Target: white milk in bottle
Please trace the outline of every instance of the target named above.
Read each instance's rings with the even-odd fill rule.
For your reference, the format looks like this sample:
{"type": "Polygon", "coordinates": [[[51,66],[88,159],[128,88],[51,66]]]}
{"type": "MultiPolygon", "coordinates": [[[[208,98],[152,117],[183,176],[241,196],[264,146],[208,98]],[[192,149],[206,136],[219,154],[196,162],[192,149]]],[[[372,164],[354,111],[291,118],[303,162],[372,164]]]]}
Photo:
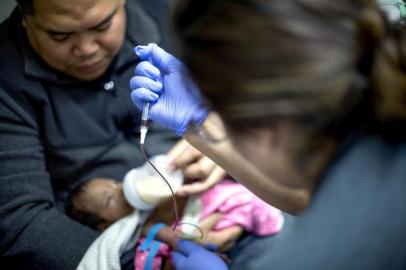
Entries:
{"type": "MultiPolygon", "coordinates": [[[[163,199],[172,196],[170,189],[164,179],[152,168],[150,164],[146,162],[143,166],[130,170],[125,176],[123,186],[124,195],[129,203],[135,208],[141,210],[148,210],[152,209],[163,199]]],[[[174,193],[183,184],[183,176],[180,170],[168,173],[168,167],[169,163],[167,158],[164,154],[151,158],[151,161],[160,172],[164,176],[171,186],[174,193]]]]}

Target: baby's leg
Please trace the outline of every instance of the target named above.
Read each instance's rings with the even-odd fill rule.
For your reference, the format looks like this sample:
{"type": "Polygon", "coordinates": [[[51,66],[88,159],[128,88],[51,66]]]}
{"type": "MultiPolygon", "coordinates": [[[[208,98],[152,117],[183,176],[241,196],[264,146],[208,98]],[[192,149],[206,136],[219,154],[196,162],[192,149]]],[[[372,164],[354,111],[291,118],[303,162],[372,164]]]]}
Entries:
{"type": "Polygon", "coordinates": [[[209,243],[215,243],[218,247],[219,251],[225,251],[230,249],[235,246],[236,242],[243,232],[244,229],[240,225],[235,225],[227,228],[220,231],[212,231],[213,227],[217,224],[224,215],[223,213],[215,212],[207,217],[199,223],[199,227],[204,231],[204,238],[198,242],[200,242],[204,244],[209,243]]]}
{"type": "Polygon", "coordinates": [[[218,246],[218,250],[222,252],[229,250],[235,246],[237,241],[243,232],[245,230],[239,225],[235,225],[224,229],[220,231],[209,231],[205,233],[205,236],[203,240],[203,243],[213,243],[217,245],[218,246]]]}
{"type": "Polygon", "coordinates": [[[220,220],[223,216],[223,214],[219,212],[216,212],[208,216],[204,219],[200,221],[198,225],[204,232],[212,230],[212,229],[220,220]]]}

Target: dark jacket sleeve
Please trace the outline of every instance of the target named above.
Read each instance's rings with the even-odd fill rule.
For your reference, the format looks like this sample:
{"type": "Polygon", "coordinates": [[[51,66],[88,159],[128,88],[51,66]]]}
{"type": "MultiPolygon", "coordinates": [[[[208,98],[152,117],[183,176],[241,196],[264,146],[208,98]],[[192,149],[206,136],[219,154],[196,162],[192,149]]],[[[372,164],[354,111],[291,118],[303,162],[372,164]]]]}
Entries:
{"type": "Polygon", "coordinates": [[[0,269],[74,269],[90,244],[97,237],[98,233],[72,220],[62,213],[58,211],[55,205],[51,183],[44,159],[44,150],[37,129],[36,124],[27,112],[23,110],[19,103],[9,95],[0,86],[0,218],[0,269]]]}
{"type": "Polygon", "coordinates": [[[145,149],[147,153],[150,157],[155,156],[153,155],[163,154],[170,150],[170,149],[179,139],[173,131],[160,127],[157,123],[151,122],[149,124],[149,129],[146,137],[145,144],[145,149]]]}

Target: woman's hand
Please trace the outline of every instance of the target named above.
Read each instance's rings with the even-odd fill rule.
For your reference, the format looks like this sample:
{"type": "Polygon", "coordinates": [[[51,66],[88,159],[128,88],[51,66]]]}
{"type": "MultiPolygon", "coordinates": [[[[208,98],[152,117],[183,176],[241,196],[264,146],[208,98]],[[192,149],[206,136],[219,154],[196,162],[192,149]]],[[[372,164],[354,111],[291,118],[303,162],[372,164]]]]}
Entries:
{"type": "Polygon", "coordinates": [[[181,140],[168,152],[168,156],[173,166],[182,170],[187,183],[177,190],[177,195],[181,196],[185,196],[203,192],[207,190],[220,181],[225,178],[226,172],[209,158],[203,155],[202,153],[192,146],[185,140],[181,140]]]}
{"type": "Polygon", "coordinates": [[[136,46],[135,51],[142,61],[136,66],[134,75],[129,83],[132,90],[131,97],[134,104],[142,111],[144,102],[150,102],[150,106],[149,118],[164,127],[173,130],[180,136],[185,133],[189,125],[193,123],[198,126],[203,122],[207,115],[207,111],[202,105],[202,100],[199,89],[189,77],[186,69],[183,64],[176,58],[159,47],[155,44],[150,44],[147,46],[136,46]]]}

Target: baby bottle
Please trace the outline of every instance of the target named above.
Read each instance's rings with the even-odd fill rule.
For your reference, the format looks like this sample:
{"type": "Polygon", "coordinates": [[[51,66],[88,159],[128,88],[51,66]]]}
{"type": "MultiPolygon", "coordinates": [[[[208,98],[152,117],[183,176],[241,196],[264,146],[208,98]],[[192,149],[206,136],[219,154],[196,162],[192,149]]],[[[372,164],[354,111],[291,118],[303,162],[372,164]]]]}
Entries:
{"type": "MultiPolygon", "coordinates": [[[[123,183],[123,189],[124,195],[128,202],[135,208],[141,210],[148,210],[152,209],[163,199],[172,196],[170,189],[167,184],[147,161],[143,166],[133,169],[126,173],[123,183]]],[[[182,172],[178,170],[171,172],[168,171],[168,167],[169,163],[168,158],[164,155],[158,155],[151,158],[151,161],[154,165],[166,179],[174,192],[183,184],[183,177],[182,172]]]]}

